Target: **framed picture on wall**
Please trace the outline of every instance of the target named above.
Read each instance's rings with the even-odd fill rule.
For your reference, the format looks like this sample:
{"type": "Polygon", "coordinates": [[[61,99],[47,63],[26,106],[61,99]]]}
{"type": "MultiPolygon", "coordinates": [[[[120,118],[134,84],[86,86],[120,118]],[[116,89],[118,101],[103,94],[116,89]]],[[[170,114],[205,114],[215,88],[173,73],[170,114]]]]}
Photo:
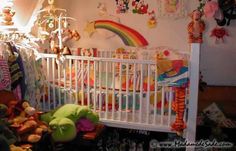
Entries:
{"type": "Polygon", "coordinates": [[[186,17],[186,8],[184,7],[186,7],[185,3],[186,5],[186,0],[157,0],[158,6],[158,14],[157,12],[158,17],[171,18],[177,19],[180,18],[186,17]]]}

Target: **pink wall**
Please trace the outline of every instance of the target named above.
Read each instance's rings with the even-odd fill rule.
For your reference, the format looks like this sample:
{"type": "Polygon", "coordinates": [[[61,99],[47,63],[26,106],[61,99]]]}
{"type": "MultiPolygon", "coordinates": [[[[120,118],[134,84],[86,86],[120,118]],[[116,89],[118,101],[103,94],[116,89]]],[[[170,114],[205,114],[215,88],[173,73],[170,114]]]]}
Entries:
{"type": "MultiPolygon", "coordinates": [[[[58,7],[67,9],[69,15],[77,19],[77,23],[71,25],[78,29],[82,37],[78,43],[74,43],[73,47],[81,46],[82,47],[96,47],[110,49],[114,49],[118,47],[124,46],[120,38],[116,36],[116,37],[108,39],[104,38],[104,35],[100,33],[108,31],[101,31],[95,33],[90,39],[83,29],[88,21],[92,21],[97,19],[101,19],[98,14],[98,10],[97,8],[98,2],[105,2],[109,13],[120,18],[120,22],[140,32],[150,43],[149,47],[163,46],[167,46],[185,51],[188,51],[189,46],[187,42],[187,33],[186,26],[190,20],[188,17],[176,20],[170,19],[158,19],[158,23],[156,28],[150,29],[146,26],[147,16],[145,15],[138,15],[130,13],[119,15],[115,14],[115,0],[103,0],[99,1],[91,0],[57,0],[56,2],[58,7]]],[[[235,79],[236,71],[236,20],[232,21],[230,26],[225,28],[229,31],[230,37],[226,37],[225,43],[215,44],[213,39],[209,37],[211,29],[217,25],[213,19],[206,22],[207,28],[204,35],[204,42],[202,46],[200,64],[201,62],[201,69],[205,81],[210,85],[232,85],[236,86],[236,77],[235,79]]],[[[28,4],[19,2],[24,0],[17,1],[17,6],[24,7],[24,10],[18,11],[17,13],[22,16],[18,17],[22,22],[29,13],[34,4],[31,4],[32,0],[25,0],[28,4]]],[[[186,10],[189,11],[195,9],[198,5],[196,0],[186,1],[186,10]]],[[[145,0],[149,3],[150,9],[157,10],[157,0],[145,0]]]]}

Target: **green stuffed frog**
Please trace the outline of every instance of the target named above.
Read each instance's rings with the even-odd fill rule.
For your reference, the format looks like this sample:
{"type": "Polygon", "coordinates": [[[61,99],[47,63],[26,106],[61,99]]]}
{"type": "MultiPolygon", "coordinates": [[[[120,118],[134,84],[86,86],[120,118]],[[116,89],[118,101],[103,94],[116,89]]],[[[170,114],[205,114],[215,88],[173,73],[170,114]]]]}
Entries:
{"type": "Polygon", "coordinates": [[[95,124],[98,123],[99,119],[98,115],[92,111],[89,107],[85,106],[82,106],[74,104],[67,104],[60,107],[59,108],[49,112],[41,115],[40,118],[42,121],[47,122],[52,130],[52,137],[55,142],[64,142],[72,140],[76,137],[77,133],[76,122],[82,118],[85,118],[89,120],[95,124]]]}

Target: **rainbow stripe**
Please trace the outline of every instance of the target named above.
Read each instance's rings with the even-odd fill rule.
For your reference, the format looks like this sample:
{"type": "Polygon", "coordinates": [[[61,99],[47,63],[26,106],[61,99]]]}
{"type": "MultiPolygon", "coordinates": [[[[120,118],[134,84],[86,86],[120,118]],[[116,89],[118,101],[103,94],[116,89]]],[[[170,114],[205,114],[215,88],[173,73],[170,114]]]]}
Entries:
{"type": "Polygon", "coordinates": [[[96,20],[94,26],[97,30],[97,28],[106,29],[110,31],[115,33],[116,34],[121,38],[125,45],[130,46],[138,47],[147,46],[148,44],[147,40],[139,33],[133,29],[131,29],[131,28],[116,22],[108,20],[96,20]]]}

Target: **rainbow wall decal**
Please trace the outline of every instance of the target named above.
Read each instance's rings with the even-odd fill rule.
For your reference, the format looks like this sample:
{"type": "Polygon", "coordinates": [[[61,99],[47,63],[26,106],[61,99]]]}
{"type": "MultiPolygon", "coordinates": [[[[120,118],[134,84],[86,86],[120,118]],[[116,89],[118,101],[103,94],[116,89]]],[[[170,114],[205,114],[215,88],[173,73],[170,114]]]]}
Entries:
{"type": "Polygon", "coordinates": [[[147,46],[148,44],[147,40],[139,33],[135,30],[122,24],[113,21],[107,20],[96,20],[94,23],[94,28],[96,29],[100,28],[102,29],[106,29],[110,31],[115,33],[121,38],[125,45],[130,46],[138,47],[147,46]]]}

